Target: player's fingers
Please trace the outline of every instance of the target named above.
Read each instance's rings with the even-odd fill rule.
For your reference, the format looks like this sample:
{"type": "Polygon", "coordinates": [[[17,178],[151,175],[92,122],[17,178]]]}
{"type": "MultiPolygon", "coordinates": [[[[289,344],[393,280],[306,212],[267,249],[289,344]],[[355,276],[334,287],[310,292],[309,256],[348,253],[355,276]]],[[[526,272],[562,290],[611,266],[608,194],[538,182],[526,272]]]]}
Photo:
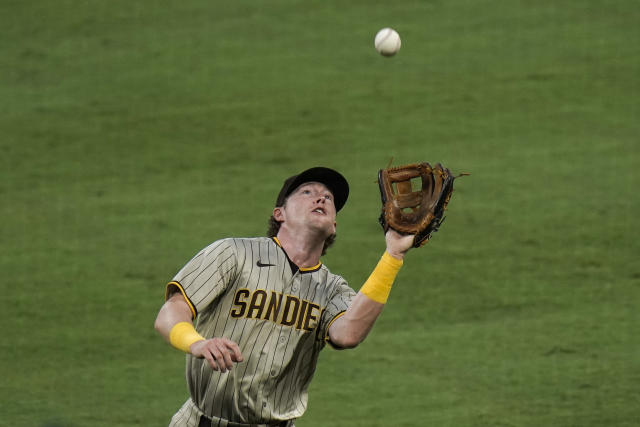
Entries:
{"type": "Polygon", "coordinates": [[[213,358],[217,364],[220,371],[224,373],[225,371],[226,373],[227,367],[222,352],[216,347],[218,346],[214,346],[214,347],[210,349],[213,358]]]}
{"type": "Polygon", "coordinates": [[[239,347],[236,343],[230,340],[226,340],[226,346],[231,352],[231,356],[233,361],[237,362],[241,362],[243,361],[243,357],[239,347]]]}
{"type": "Polygon", "coordinates": [[[222,349],[223,361],[225,365],[228,370],[231,370],[233,366],[232,355],[231,357],[231,352],[229,351],[225,348],[222,349]]]}
{"type": "Polygon", "coordinates": [[[212,355],[209,351],[204,351],[203,356],[208,362],[212,369],[216,371],[219,369],[217,364],[212,355]]]}

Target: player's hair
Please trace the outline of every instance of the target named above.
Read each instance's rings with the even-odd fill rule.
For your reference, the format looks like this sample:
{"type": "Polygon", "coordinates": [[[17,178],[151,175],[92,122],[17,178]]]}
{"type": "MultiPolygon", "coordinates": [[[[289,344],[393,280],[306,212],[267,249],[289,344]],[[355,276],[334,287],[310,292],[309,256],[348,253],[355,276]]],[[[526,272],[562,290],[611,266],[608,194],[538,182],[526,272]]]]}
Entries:
{"type": "MultiPolygon", "coordinates": [[[[269,219],[268,224],[267,237],[276,237],[281,226],[281,222],[279,222],[275,219],[273,215],[269,219]]],[[[332,234],[325,240],[321,256],[322,255],[325,255],[328,248],[334,243],[336,238],[336,234],[332,234]]]]}

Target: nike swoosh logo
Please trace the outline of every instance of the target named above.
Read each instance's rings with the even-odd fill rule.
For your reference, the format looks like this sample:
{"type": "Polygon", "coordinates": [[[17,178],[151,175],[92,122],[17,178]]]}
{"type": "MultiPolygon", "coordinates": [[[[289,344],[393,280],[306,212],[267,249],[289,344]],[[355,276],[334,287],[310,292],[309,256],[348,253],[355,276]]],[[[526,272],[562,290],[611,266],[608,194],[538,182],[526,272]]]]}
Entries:
{"type": "Polygon", "coordinates": [[[260,267],[275,266],[275,264],[263,263],[259,260],[256,262],[256,264],[259,268],[260,267]]]}

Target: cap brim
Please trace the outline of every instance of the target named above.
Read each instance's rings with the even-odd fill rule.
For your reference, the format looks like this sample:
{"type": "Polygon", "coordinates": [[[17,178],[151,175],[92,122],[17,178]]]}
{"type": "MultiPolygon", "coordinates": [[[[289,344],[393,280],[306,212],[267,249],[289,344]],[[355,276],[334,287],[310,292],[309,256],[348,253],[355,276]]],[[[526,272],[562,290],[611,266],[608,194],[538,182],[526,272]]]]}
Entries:
{"type": "Polygon", "coordinates": [[[305,170],[296,176],[289,183],[285,182],[286,190],[281,194],[282,198],[282,202],[284,202],[284,198],[288,197],[293,191],[301,185],[308,182],[318,182],[324,184],[332,193],[334,197],[334,203],[337,212],[344,206],[348,198],[349,192],[349,186],[347,180],[339,173],[332,169],[324,167],[316,167],[305,170]]]}

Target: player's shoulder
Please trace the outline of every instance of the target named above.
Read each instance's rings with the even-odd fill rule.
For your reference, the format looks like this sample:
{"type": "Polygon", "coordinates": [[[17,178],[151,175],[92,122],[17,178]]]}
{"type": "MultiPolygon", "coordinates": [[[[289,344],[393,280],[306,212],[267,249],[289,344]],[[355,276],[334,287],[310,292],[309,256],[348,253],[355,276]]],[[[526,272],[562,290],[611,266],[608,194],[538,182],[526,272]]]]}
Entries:
{"type": "Polygon", "coordinates": [[[321,275],[317,278],[321,283],[325,283],[325,292],[331,298],[341,295],[351,298],[355,295],[355,291],[350,286],[346,279],[339,275],[332,273],[324,264],[318,272],[321,275]]]}
{"type": "Polygon", "coordinates": [[[232,238],[222,238],[211,243],[201,250],[206,253],[217,252],[227,250],[235,246],[234,240],[236,240],[232,238]]]}
{"type": "Polygon", "coordinates": [[[336,285],[346,284],[347,282],[343,277],[338,274],[332,273],[326,264],[322,263],[319,269],[317,270],[317,274],[324,277],[324,281],[331,284],[336,285]]]}
{"type": "Polygon", "coordinates": [[[230,237],[217,240],[213,242],[202,250],[209,253],[224,251],[233,251],[237,254],[248,252],[257,246],[275,244],[271,238],[265,237],[230,237]]]}
{"type": "Polygon", "coordinates": [[[265,237],[234,237],[232,238],[221,239],[221,241],[228,245],[233,245],[238,248],[249,248],[253,246],[260,245],[264,245],[275,244],[271,238],[265,237]]]}

